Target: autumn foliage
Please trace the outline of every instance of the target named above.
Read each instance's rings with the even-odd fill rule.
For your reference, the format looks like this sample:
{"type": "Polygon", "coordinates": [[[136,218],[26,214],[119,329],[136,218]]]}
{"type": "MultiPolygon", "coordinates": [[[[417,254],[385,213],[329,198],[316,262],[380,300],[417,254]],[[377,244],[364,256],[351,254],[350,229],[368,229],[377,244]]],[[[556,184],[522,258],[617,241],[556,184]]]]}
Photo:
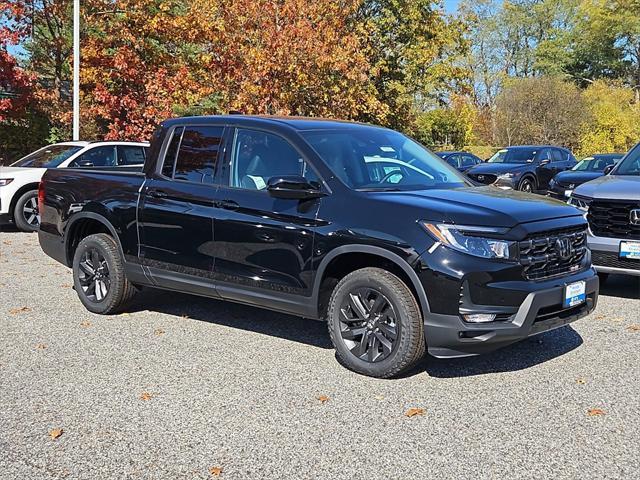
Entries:
{"type": "Polygon", "coordinates": [[[7,92],[0,97],[0,122],[17,117],[22,114],[29,99],[31,80],[29,74],[19,67],[14,56],[9,53],[8,48],[20,43],[26,32],[24,25],[25,3],[21,1],[0,1],[0,93],[7,92]]]}

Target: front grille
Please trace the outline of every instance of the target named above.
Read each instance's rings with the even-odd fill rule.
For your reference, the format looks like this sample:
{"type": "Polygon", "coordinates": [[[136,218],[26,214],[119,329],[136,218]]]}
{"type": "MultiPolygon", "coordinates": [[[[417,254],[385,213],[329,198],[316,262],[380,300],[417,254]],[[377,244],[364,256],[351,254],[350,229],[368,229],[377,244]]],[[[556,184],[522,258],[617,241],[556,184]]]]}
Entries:
{"type": "Polygon", "coordinates": [[[587,238],[586,227],[577,227],[534,234],[522,241],[518,242],[520,263],[524,266],[524,277],[529,280],[540,280],[577,272],[587,251],[586,236],[587,238]],[[561,258],[558,240],[566,238],[570,245],[566,258],[561,258]]]}
{"type": "Polygon", "coordinates": [[[618,254],[613,252],[592,251],[592,261],[593,265],[598,266],[626,269],[635,270],[640,270],[640,260],[636,260],[620,258],[618,254]]]}
{"type": "Polygon", "coordinates": [[[474,180],[484,184],[492,184],[496,181],[497,177],[496,175],[488,174],[469,174],[469,178],[470,177],[474,180]]]}
{"type": "Polygon", "coordinates": [[[640,209],[640,202],[633,202],[602,200],[593,200],[590,205],[587,217],[591,230],[595,236],[631,239],[640,239],[640,224],[635,225],[630,223],[631,210],[636,209],[640,209]]]}

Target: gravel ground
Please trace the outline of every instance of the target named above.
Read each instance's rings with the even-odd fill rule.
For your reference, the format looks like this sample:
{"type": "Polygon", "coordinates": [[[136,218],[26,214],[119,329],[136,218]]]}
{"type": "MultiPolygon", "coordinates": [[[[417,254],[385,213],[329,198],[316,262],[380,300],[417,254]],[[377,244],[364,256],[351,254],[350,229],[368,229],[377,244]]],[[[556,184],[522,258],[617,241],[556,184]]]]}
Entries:
{"type": "Polygon", "coordinates": [[[3,231],[0,236],[0,479],[68,478],[75,479],[135,478],[172,479],[214,478],[211,467],[223,468],[219,478],[237,479],[376,478],[410,479],[415,478],[640,478],[638,447],[640,440],[640,281],[614,275],[603,290],[596,313],[578,322],[483,357],[448,361],[429,359],[403,379],[376,380],[351,373],[336,363],[324,324],[219,301],[151,290],[142,291],[129,313],[105,318],[85,311],[71,288],[71,272],[42,254],[35,235],[3,231]],[[412,407],[424,409],[424,414],[408,418],[404,413],[412,407]],[[62,434],[54,440],[49,433],[62,428],[62,434]]]}

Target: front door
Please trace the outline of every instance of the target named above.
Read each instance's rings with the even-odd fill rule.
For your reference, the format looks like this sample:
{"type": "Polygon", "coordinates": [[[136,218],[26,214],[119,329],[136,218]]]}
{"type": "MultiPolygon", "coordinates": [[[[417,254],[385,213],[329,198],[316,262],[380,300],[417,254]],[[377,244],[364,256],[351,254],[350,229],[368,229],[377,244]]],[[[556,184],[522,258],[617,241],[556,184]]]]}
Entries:
{"type": "Polygon", "coordinates": [[[214,256],[213,251],[213,234],[214,202],[216,190],[214,179],[218,156],[222,149],[224,128],[220,126],[185,126],[175,126],[168,134],[168,140],[164,149],[164,160],[159,163],[158,171],[150,175],[144,185],[139,206],[140,244],[140,254],[142,262],[158,285],[181,290],[188,282],[189,290],[208,295],[215,293],[212,278],[214,256]]]}
{"type": "Polygon", "coordinates": [[[314,228],[321,199],[308,200],[278,199],[271,196],[266,188],[269,177],[280,175],[302,175],[311,183],[321,188],[319,177],[296,148],[283,138],[275,134],[257,130],[239,128],[234,131],[224,169],[222,169],[216,200],[216,222],[214,232],[216,258],[214,270],[218,291],[222,297],[251,303],[258,298],[277,298],[274,303],[285,302],[289,296],[310,296],[312,285],[311,261],[313,249],[314,228]]]}

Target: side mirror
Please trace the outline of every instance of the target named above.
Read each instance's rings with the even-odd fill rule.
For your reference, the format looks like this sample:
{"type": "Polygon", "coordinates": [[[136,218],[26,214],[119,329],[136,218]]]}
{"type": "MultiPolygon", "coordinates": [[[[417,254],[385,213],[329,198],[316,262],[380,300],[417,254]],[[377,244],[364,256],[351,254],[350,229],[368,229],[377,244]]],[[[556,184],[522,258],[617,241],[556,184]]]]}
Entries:
{"type": "Polygon", "coordinates": [[[304,200],[318,198],[326,195],[318,188],[317,188],[307,181],[304,177],[296,175],[291,175],[287,176],[270,177],[267,184],[267,190],[274,198],[304,200]]]}
{"type": "Polygon", "coordinates": [[[87,160],[84,160],[77,162],[77,166],[80,167],[94,167],[94,165],[91,161],[87,160]]]}
{"type": "Polygon", "coordinates": [[[607,175],[614,169],[615,165],[608,165],[604,168],[603,173],[605,175],[607,175]]]}

